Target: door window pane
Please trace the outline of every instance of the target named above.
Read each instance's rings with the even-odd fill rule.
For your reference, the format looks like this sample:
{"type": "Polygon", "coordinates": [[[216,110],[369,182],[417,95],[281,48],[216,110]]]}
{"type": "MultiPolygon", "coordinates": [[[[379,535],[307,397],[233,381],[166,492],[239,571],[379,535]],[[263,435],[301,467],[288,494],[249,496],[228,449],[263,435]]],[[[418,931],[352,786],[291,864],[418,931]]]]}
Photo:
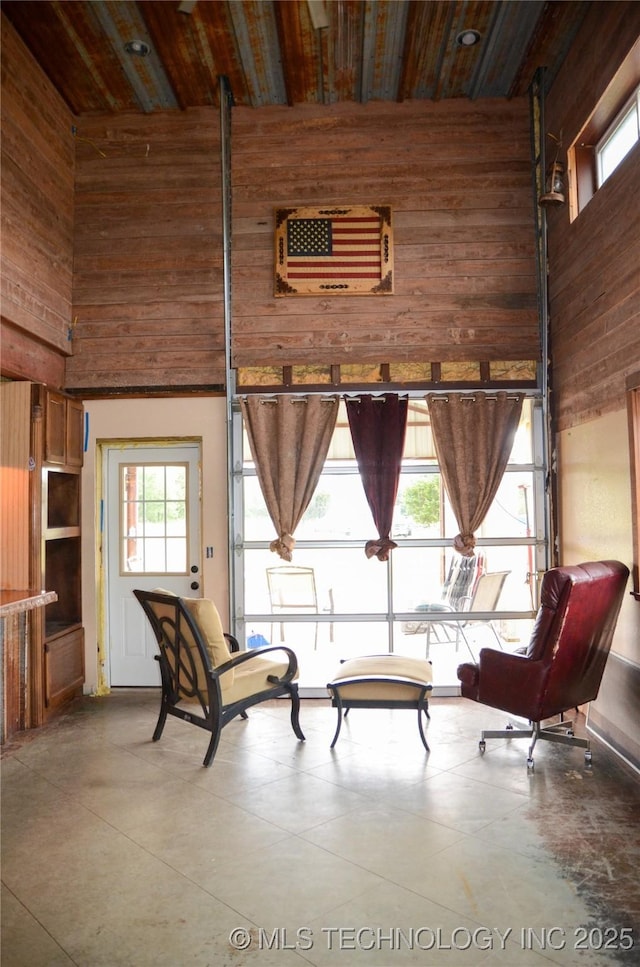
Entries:
{"type": "Polygon", "coordinates": [[[187,569],[187,504],[188,464],[163,465],[151,464],[120,464],[121,518],[121,573],[184,574],[187,569]]]}

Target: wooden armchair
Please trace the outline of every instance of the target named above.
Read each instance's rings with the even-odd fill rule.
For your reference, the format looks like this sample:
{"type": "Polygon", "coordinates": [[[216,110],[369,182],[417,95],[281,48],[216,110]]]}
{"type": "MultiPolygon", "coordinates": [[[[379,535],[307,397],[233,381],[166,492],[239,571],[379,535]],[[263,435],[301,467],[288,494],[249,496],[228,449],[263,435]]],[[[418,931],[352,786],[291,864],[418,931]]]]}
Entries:
{"type": "Polygon", "coordinates": [[[284,646],[270,646],[241,653],[237,639],[223,632],[218,612],[212,600],[182,598],[164,591],[133,590],[148,618],[159,646],[158,659],[161,671],[162,693],[159,717],[153,736],[153,742],[160,739],[169,714],[212,733],[203,762],[204,766],[210,766],[215,755],[223,727],[239,715],[245,718],[247,709],[261,702],[280,696],[290,695],[292,728],[298,740],[305,741],[299,723],[298,666],[295,652],[284,646]]]}

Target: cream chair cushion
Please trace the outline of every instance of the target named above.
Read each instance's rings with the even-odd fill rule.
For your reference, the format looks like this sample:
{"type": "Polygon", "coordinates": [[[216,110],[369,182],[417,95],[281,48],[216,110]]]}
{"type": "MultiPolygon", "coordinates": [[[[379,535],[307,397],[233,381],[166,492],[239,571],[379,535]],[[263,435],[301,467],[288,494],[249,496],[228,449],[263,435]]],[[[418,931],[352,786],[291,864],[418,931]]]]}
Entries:
{"type": "Polygon", "coordinates": [[[270,674],[281,678],[288,670],[288,660],[277,660],[277,652],[272,652],[276,657],[261,657],[254,653],[250,659],[240,664],[235,668],[234,676],[231,680],[229,673],[225,671],[220,677],[220,682],[223,700],[225,706],[262,691],[274,688],[274,683],[267,681],[270,674]]]}
{"type": "Polygon", "coordinates": [[[230,660],[232,656],[225,638],[219,613],[212,600],[204,598],[183,598],[186,608],[200,629],[212,666],[217,667],[230,660]]]}
{"type": "Polygon", "coordinates": [[[417,700],[422,688],[432,683],[432,665],[427,660],[396,655],[378,655],[352,659],[344,662],[340,667],[331,684],[338,687],[343,698],[367,700],[397,700],[404,701],[417,700]],[[355,678],[363,680],[341,685],[342,681],[355,678]],[[399,679],[399,681],[381,681],[376,678],[399,679]]]}
{"type": "MultiPolygon", "coordinates": [[[[205,598],[182,598],[186,609],[199,628],[212,666],[217,667],[229,661],[232,656],[225,638],[219,613],[213,601],[205,598]]],[[[233,684],[234,670],[232,669],[223,676],[229,685],[233,684]]],[[[188,629],[184,629],[185,635],[192,649],[196,648],[188,629]]],[[[158,588],[154,589],[159,593],[175,596],[173,592],[158,588]]],[[[199,681],[199,687],[206,692],[206,683],[199,681]]],[[[160,615],[161,605],[153,605],[155,611],[160,615]]]]}

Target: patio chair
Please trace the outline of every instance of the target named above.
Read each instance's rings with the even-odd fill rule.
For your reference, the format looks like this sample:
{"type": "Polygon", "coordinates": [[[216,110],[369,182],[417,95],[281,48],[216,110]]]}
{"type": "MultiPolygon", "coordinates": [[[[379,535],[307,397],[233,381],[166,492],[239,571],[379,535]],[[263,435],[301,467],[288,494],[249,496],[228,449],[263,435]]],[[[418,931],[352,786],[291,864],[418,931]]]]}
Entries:
{"type": "MultiPolygon", "coordinates": [[[[488,614],[497,611],[498,605],[506,579],[511,572],[507,571],[500,572],[486,572],[480,576],[466,608],[463,601],[463,610],[469,613],[488,614]]],[[[502,642],[491,617],[476,618],[470,617],[455,623],[456,645],[456,651],[458,647],[459,641],[458,635],[462,637],[473,658],[474,657],[469,640],[466,633],[472,628],[484,625],[489,627],[495,638],[499,648],[502,650],[502,642]]]]}
{"type": "MultiPolygon", "coordinates": [[[[444,611],[462,611],[464,602],[469,601],[477,582],[485,567],[485,561],[483,552],[479,552],[470,556],[464,557],[456,552],[452,556],[446,578],[441,590],[440,599],[421,603],[414,608],[417,613],[430,613],[444,611]]],[[[418,634],[427,633],[427,656],[432,633],[438,636],[440,627],[438,623],[422,620],[408,620],[401,623],[401,629],[404,634],[418,634]]]]}
{"type": "Polygon", "coordinates": [[[272,646],[241,652],[237,641],[232,635],[224,634],[217,609],[211,600],[182,598],[165,591],[134,590],[134,594],[147,615],[158,644],[162,686],[160,713],[153,736],[153,742],[160,739],[169,714],[212,733],[203,762],[204,766],[210,766],[215,755],[223,728],[237,716],[247,718],[246,710],[262,702],[281,696],[289,696],[291,701],[291,724],[297,739],[305,741],[299,723],[298,665],[295,653],[285,646],[272,646]]]}
{"type": "MultiPolygon", "coordinates": [[[[320,613],[314,568],[294,565],[284,565],[266,569],[271,610],[272,614],[298,613],[315,614],[320,613]]],[[[328,589],[328,607],[322,610],[330,613],[334,612],[333,591],[328,589]]],[[[334,642],[334,626],[332,621],[329,626],[329,641],[334,642]]],[[[280,642],[285,640],[284,622],[280,622],[280,642]]],[[[315,623],[314,649],[317,649],[318,633],[318,623],[315,623]]],[[[273,639],[273,624],[271,634],[273,639]]]]}
{"type": "Polygon", "coordinates": [[[574,736],[573,722],[564,719],[564,713],[594,700],[597,696],[609,652],[629,573],[625,565],[616,561],[601,561],[572,566],[553,568],[545,573],[541,587],[540,605],[529,644],[524,653],[511,654],[484,647],[480,652],[478,662],[461,664],[457,670],[462,695],[471,700],[506,712],[529,722],[529,726],[515,728],[510,722],[504,730],[482,730],[479,746],[481,752],[485,751],[487,738],[532,737],[527,756],[528,770],[534,770],[533,752],[538,738],[584,748],[587,767],[591,765],[590,740],[574,736]],[[559,722],[543,726],[543,722],[560,715],[559,722]]]}
{"type": "Polygon", "coordinates": [[[460,640],[464,641],[473,661],[475,656],[467,633],[475,626],[485,625],[490,628],[499,647],[502,648],[501,640],[493,624],[493,618],[487,616],[496,611],[505,581],[511,571],[481,573],[471,594],[459,598],[455,606],[443,603],[433,610],[443,615],[448,613],[463,612],[486,615],[482,617],[454,618],[439,621],[423,622],[427,625],[426,640],[426,658],[429,659],[432,636],[437,636],[437,641],[454,643],[457,652],[459,648],[460,640]]]}

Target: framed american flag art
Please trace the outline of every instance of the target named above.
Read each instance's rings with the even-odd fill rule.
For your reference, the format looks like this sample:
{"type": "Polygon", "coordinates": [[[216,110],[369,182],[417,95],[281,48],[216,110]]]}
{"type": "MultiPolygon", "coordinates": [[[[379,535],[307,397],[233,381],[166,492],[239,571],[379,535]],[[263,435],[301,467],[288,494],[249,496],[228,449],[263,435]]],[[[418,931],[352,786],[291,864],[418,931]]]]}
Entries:
{"type": "Polygon", "coordinates": [[[393,246],[391,208],[387,206],[327,206],[275,209],[275,296],[318,295],[388,295],[393,293],[393,246]]]}

